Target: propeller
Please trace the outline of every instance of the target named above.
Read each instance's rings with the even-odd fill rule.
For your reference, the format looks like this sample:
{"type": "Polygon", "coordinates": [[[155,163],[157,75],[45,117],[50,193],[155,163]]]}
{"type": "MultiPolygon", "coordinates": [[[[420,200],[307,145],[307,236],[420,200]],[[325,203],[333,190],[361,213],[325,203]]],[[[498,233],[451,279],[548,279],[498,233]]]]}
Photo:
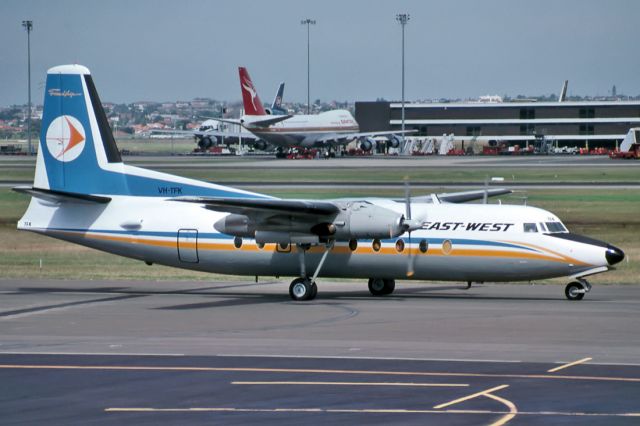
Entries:
{"type": "Polygon", "coordinates": [[[407,270],[406,274],[408,278],[414,275],[414,270],[415,258],[412,251],[411,244],[411,231],[420,228],[422,221],[415,221],[412,219],[411,204],[411,197],[409,179],[407,176],[404,180],[405,198],[405,218],[403,222],[403,225],[408,233],[408,259],[407,270]]]}

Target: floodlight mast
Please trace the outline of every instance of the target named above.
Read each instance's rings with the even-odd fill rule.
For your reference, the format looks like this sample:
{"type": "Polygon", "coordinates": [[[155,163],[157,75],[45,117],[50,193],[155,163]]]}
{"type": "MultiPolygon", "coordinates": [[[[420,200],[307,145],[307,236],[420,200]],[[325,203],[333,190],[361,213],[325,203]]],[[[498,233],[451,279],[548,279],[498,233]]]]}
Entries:
{"type": "Polygon", "coordinates": [[[28,64],[28,103],[27,126],[28,152],[28,156],[29,155],[33,154],[32,146],[31,133],[31,78],[30,55],[30,32],[32,31],[33,25],[32,20],[23,20],[22,25],[27,32],[28,64]]]}
{"type": "Polygon", "coordinates": [[[310,26],[316,24],[316,21],[308,18],[301,21],[301,25],[307,25],[307,114],[310,114],[310,26]]]}
{"type": "Polygon", "coordinates": [[[408,22],[410,18],[409,14],[404,13],[396,15],[396,20],[402,27],[402,92],[401,123],[402,137],[403,147],[405,144],[405,83],[405,27],[408,22]]]}

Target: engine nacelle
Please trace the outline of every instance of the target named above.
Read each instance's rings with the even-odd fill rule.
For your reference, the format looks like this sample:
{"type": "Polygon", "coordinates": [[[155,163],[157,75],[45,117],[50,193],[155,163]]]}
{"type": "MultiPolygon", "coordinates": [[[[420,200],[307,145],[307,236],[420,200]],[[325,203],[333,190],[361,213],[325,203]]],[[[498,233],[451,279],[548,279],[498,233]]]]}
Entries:
{"type": "Polygon", "coordinates": [[[255,224],[246,215],[230,214],[215,222],[214,227],[219,233],[241,237],[253,238],[256,231],[255,224]]]}
{"type": "Polygon", "coordinates": [[[253,145],[256,150],[258,150],[262,151],[266,150],[268,145],[267,144],[266,142],[262,140],[257,140],[253,145]]]}
{"type": "Polygon", "coordinates": [[[359,202],[351,205],[345,212],[338,215],[333,222],[334,228],[333,238],[338,240],[388,238],[393,238],[402,234],[405,230],[404,225],[404,215],[393,211],[389,209],[364,202],[359,202]]]}
{"type": "Polygon", "coordinates": [[[265,108],[265,111],[267,115],[272,115],[273,113],[271,109],[269,108],[265,108]]]}
{"type": "Polygon", "coordinates": [[[399,137],[395,135],[392,135],[388,140],[387,145],[392,148],[398,148],[400,145],[401,141],[399,137]]]}
{"type": "Polygon", "coordinates": [[[370,151],[376,144],[376,140],[370,137],[365,137],[367,138],[361,139],[360,148],[364,151],[370,151]]]}
{"type": "Polygon", "coordinates": [[[378,239],[395,238],[406,231],[404,215],[383,207],[366,202],[354,202],[344,206],[339,214],[332,218],[327,217],[327,221],[318,222],[305,220],[293,220],[288,216],[274,217],[270,218],[269,222],[256,224],[248,216],[236,214],[229,214],[215,223],[214,228],[220,233],[246,238],[254,238],[260,243],[315,244],[321,241],[327,241],[331,240],[346,241],[353,239],[378,239]]]}
{"type": "Polygon", "coordinates": [[[217,138],[214,136],[204,136],[199,139],[198,143],[198,147],[201,149],[205,150],[210,148],[215,144],[217,143],[217,138]]]}

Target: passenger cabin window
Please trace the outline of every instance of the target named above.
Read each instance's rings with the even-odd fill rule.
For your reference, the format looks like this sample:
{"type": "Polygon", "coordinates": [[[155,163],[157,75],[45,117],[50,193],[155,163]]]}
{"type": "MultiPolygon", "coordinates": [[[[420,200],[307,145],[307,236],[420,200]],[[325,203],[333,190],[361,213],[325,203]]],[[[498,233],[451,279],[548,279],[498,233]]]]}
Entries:
{"type": "Polygon", "coordinates": [[[527,233],[534,233],[538,232],[537,227],[535,223],[524,223],[524,232],[527,233]]]}
{"type": "Polygon", "coordinates": [[[549,232],[552,233],[557,233],[568,232],[566,228],[564,227],[562,223],[558,222],[546,222],[546,228],[547,226],[549,232]]]}

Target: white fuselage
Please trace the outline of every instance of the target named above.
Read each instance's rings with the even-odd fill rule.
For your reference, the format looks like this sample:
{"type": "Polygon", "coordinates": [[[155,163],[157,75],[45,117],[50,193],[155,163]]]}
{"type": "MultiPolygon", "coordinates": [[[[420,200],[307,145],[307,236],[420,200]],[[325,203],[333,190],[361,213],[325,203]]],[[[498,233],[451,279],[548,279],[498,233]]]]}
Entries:
{"type": "MultiPolygon", "coordinates": [[[[398,237],[381,241],[381,248],[375,252],[372,240],[359,240],[355,249],[350,248],[348,242],[335,242],[320,276],[364,278],[406,278],[409,250],[415,258],[415,272],[411,279],[458,281],[523,281],[585,274],[589,271],[608,270],[604,247],[558,237],[574,235],[543,232],[540,224],[561,223],[556,216],[546,211],[532,207],[499,205],[413,204],[413,216],[426,218],[421,229],[398,237]],[[525,224],[535,224],[539,232],[525,232],[525,224]],[[400,252],[398,240],[404,240],[404,249],[400,252]]],[[[169,198],[122,196],[113,196],[109,204],[90,204],[67,201],[55,203],[34,198],[18,227],[116,254],[148,262],[195,270],[240,275],[297,276],[300,272],[300,255],[296,246],[279,247],[275,244],[257,245],[254,239],[242,239],[240,247],[236,247],[239,240],[216,231],[212,225],[227,214],[208,210],[199,205],[173,201],[169,198]]],[[[304,260],[307,271],[313,271],[319,262],[324,246],[311,247],[305,254],[304,260]]],[[[405,205],[389,200],[371,199],[367,201],[402,213],[405,205]]]]}
{"type": "Polygon", "coordinates": [[[262,120],[273,116],[254,116],[246,115],[242,117],[244,127],[258,137],[275,146],[280,147],[298,146],[305,147],[317,146],[326,142],[336,144],[348,142],[344,138],[344,134],[351,134],[359,131],[359,126],[349,111],[345,110],[333,110],[314,115],[297,115],[267,127],[262,127],[250,124],[255,121],[262,120]]]}

